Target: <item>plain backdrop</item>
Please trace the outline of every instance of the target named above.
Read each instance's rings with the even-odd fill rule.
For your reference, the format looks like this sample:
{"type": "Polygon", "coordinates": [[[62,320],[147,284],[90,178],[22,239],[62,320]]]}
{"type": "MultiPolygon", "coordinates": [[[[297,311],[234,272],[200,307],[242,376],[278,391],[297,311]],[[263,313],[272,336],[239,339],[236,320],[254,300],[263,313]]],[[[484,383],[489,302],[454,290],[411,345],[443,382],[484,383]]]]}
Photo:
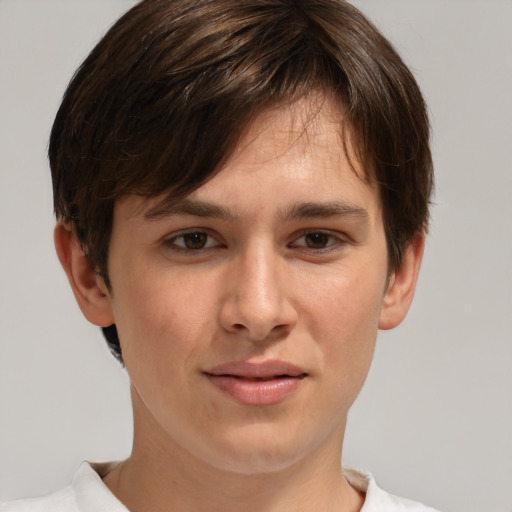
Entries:
{"type": "MultiPolygon", "coordinates": [[[[385,32],[412,68],[426,96],[431,115],[437,183],[432,225],[417,295],[408,319],[396,331],[381,333],[371,374],[351,413],[344,451],[345,463],[370,469],[384,489],[422,501],[448,512],[506,512],[512,510],[512,286],[512,2],[508,0],[359,0],[355,3],[385,32]]],[[[106,349],[98,329],[86,323],[79,312],[53,250],[51,185],[46,153],[49,130],[66,85],[79,63],[118,15],[133,4],[127,0],[0,0],[0,500],[42,494],[66,485],[82,459],[103,460],[126,458],[131,446],[131,416],[126,375],[106,349]]]]}

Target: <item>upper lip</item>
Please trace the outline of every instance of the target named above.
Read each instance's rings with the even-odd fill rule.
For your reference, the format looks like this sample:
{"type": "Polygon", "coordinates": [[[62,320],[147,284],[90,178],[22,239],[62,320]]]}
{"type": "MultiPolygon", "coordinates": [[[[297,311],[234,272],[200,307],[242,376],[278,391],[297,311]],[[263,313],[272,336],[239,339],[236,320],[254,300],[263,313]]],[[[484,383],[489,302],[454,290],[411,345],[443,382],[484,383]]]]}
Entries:
{"type": "Polygon", "coordinates": [[[290,363],[278,360],[269,360],[262,362],[236,361],[221,364],[213,367],[205,371],[206,375],[217,376],[231,376],[243,378],[256,378],[267,379],[280,376],[299,377],[303,377],[307,375],[305,371],[299,367],[290,363]]]}

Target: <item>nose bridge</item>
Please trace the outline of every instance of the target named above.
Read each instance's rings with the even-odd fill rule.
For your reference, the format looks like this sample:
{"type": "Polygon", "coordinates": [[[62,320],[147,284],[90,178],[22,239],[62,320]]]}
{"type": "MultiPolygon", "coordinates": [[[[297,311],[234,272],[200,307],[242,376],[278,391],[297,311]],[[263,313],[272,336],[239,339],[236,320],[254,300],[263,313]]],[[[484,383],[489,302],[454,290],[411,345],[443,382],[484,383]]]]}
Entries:
{"type": "Polygon", "coordinates": [[[259,311],[260,314],[272,314],[276,309],[282,298],[280,289],[278,265],[279,264],[277,256],[268,243],[254,243],[253,247],[249,247],[241,261],[242,275],[238,300],[242,306],[246,303],[251,305],[254,312],[259,311]]]}
{"type": "Polygon", "coordinates": [[[256,239],[245,247],[240,253],[235,264],[231,278],[230,295],[225,306],[224,326],[232,331],[243,332],[246,336],[256,339],[264,339],[277,328],[289,327],[293,324],[295,316],[284,287],[284,267],[283,262],[270,242],[260,239],[256,239]]]}

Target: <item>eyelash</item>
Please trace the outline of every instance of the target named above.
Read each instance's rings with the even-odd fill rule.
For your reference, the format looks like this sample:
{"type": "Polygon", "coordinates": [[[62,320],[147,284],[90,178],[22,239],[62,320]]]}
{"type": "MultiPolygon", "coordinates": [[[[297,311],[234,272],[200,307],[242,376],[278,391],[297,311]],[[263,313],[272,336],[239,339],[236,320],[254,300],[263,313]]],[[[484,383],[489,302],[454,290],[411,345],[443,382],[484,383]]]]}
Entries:
{"type": "Polygon", "coordinates": [[[191,230],[176,234],[165,240],[164,244],[171,249],[178,252],[191,253],[195,253],[203,251],[217,247],[222,247],[223,244],[215,240],[217,239],[208,232],[203,230],[191,230]],[[206,239],[206,244],[202,247],[195,247],[197,248],[186,247],[185,242],[187,235],[192,236],[204,236],[206,239]],[[209,240],[217,242],[212,246],[208,246],[209,240]],[[181,239],[183,242],[183,246],[177,244],[177,240],[181,239]]]}
{"type": "Polygon", "coordinates": [[[303,248],[307,250],[311,250],[315,252],[325,252],[333,250],[348,243],[341,235],[333,233],[329,231],[317,230],[306,230],[301,233],[299,237],[295,238],[288,246],[292,248],[297,248],[295,247],[303,248]],[[326,244],[321,247],[309,247],[306,245],[297,245],[297,241],[301,239],[314,235],[318,237],[323,237],[323,240],[326,244]]]}
{"type": "MultiPolygon", "coordinates": [[[[227,246],[216,239],[212,234],[205,230],[198,229],[182,232],[174,235],[164,241],[165,246],[174,251],[184,253],[198,253],[217,248],[224,248],[227,246]],[[186,239],[187,235],[191,237],[203,237],[204,243],[201,247],[186,247],[186,239]],[[177,243],[178,239],[182,241],[183,245],[177,243]]],[[[327,252],[335,250],[347,244],[346,239],[342,236],[329,231],[319,230],[306,230],[293,238],[292,242],[288,243],[287,247],[297,250],[302,250],[311,251],[315,253],[327,252]],[[309,236],[316,236],[323,243],[321,247],[309,247],[305,238],[309,236]],[[300,239],[304,239],[304,244],[297,244],[300,239]]]]}

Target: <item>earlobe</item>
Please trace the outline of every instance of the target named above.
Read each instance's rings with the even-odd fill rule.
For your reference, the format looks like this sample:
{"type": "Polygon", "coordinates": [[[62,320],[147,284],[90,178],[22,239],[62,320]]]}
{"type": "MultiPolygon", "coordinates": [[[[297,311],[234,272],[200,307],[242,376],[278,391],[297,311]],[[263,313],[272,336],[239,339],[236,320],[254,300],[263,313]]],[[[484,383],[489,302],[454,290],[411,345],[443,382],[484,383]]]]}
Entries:
{"type": "Polygon", "coordinates": [[[54,242],[59,260],[67,276],[77,302],[84,316],[93,324],[104,327],[111,325],[115,323],[111,308],[110,295],[103,280],[97,274],[91,265],[72,227],[60,221],[56,226],[54,232],[54,242]]]}
{"type": "Polygon", "coordinates": [[[406,248],[401,267],[391,275],[389,281],[383,300],[378,328],[384,330],[391,329],[397,326],[402,322],[406,315],[412,302],[417,282],[423,254],[425,241],[425,234],[422,232],[418,232],[406,248]]]}

